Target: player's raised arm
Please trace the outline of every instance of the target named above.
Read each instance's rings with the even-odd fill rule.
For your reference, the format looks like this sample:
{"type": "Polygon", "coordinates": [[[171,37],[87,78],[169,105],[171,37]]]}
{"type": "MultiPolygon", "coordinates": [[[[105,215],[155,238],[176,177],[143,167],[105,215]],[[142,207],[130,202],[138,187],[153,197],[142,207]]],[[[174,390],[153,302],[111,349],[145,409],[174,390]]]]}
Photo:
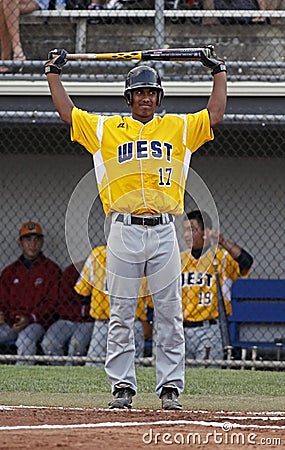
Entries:
{"type": "Polygon", "coordinates": [[[49,52],[48,56],[48,60],[45,64],[45,73],[47,76],[49,87],[55,107],[59,114],[62,121],[71,126],[72,122],[72,110],[74,105],[62,84],[60,77],[61,71],[63,66],[66,62],[66,56],[67,52],[63,49],[54,49],[49,52]]]}
{"type": "Polygon", "coordinates": [[[219,123],[222,122],[226,107],[227,93],[227,69],[226,65],[224,61],[216,57],[216,56],[213,52],[212,56],[208,57],[204,53],[202,56],[202,64],[207,67],[211,69],[211,73],[213,76],[213,85],[212,92],[207,105],[207,108],[210,114],[210,123],[212,128],[219,123]]]}
{"type": "Polygon", "coordinates": [[[227,91],[226,72],[220,72],[214,76],[213,87],[211,95],[208,102],[207,108],[210,114],[210,121],[211,127],[213,127],[221,122],[222,122],[226,107],[227,91]]]}

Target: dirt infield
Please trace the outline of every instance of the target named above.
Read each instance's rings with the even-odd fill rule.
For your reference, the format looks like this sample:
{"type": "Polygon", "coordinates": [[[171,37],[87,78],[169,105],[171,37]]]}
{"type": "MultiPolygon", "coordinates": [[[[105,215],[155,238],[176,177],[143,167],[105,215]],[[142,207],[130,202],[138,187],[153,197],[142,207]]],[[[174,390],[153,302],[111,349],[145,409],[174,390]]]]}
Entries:
{"type": "Polygon", "coordinates": [[[157,449],[176,448],[186,448],[211,450],[216,449],[285,449],[285,412],[278,412],[244,413],[240,412],[190,411],[134,410],[115,410],[70,408],[22,407],[0,406],[0,450],[34,449],[103,450],[137,450],[151,448],[157,449]]]}

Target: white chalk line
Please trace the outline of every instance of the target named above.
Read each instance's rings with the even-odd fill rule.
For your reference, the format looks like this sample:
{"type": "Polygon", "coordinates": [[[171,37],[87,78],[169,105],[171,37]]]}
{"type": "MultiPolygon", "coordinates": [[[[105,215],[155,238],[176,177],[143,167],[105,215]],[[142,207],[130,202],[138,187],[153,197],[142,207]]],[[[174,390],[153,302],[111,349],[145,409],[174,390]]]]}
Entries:
{"type": "MultiPolygon", "coordinates": [[[[222,428],[224,425],[224,423],[218,422],[194,421],[180,420],[174,421],[133,422],[105,422],[93,424],[92,423],[86,424],[53,425],[45,425],[23,426],[8,426],[0,427],[0,431],[30,430],[53,429],[64,429],[97,428],[136,427],[142,426],[175,425],[198,425],[208,427],[213,427],[222,428]]],[[[285,426],[269,425],[249,425],[234,423],[230,423],[231,427],[234,428],[253,429],[251,428],[260,429],[279,429],[277,430],[285,429],[285,426]]]]}
{"type": "Polygon", "coordinates": [[[231,416],[219,416],[219,419],[225,419],[230,420],[228,419],[234,420],[238,420],[242,421],[247,420],[251,420],[270,421],[278,421],[285,420],[285,416],[279,416],[281,417],[275,416],[233,416],[229,415],[231,416]]]}
{"type": "MultiPolygon", "coordinates": [[[[164,421],[133,422],[107,422],[83,424],[55,425],[48,425],[46,424],[42,425],[20,426],[6,426],[0,427],[0,431],[32,430],[63,429],[99,428],[136,427],[154,426],[165,425],[195,425],[208,427],[223,428],[226,424],[223,422],[215,422],[183,420],[166,420],[164,421]]],[[[248,429],[279,429],[277,430],[285,429],[285,426],[271,425],[259,425],[251,424],[253,425],[234,423],[231,422],[230,425],[231,429],[235,428],[248,429]]]]}
{"type": "MultiPolygon", "coordinates": [[[[61,429],[104,428],[152,426],[167,425],[196,425],[200,426],[222,428],[225,426],[225,422],[212,421],[184,420],[162,420],[158,421],[146,421],[137,422],[133,421],[129,422],[107,422],[83,424],[55,425],[50,425],[46,424],[40,425],[14,426],[0,426],[0,431],[33,430],[61,429]]],[[[225,411],[215,412],[216,415],[221,414],[220,418],[230,420],[280,420],[285,419],[284,412],[280,411],[272,412],[251,412],[247,414],[257,414],[254,416],[237,416],[238,412],[231,412],[225,415],[225,411]]],[[[36,406],[12,406],[0,405],[0,411],[22,409],[41,409],[64,410],[69,410],[110,411],[109,409],[75,408],[36,406]]],[[[240,423],[231,422],[228,424],[231,428],[252,429],[285,429],[285,426],[273,425],[240,424],[240,423]]],[[[209,411],[182,411],[193,414],[210,413],[209,411]]],[[[143,410],[132,409],[132,412],[142,412],[146,410],[143,410]]]]}
{"type": "Polygon", "coordinates": [[[69,407],[49,406],[40,406],[20,405],[12,405],[14,406],[6,405],[0,405],[0,411],[3,410],[7,410],[26,409],[39,409],[58,410],[78,410],[76,411],[92,410],[92,408],[73,407],[69,407]]]}

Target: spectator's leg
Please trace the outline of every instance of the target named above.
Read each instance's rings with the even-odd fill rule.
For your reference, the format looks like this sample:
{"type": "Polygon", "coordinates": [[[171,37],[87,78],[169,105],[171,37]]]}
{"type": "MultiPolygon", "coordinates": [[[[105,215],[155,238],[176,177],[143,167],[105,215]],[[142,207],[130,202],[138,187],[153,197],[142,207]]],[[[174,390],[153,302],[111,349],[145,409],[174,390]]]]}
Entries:
{"type": "Polygon", "coordinates": [[[196,359],[202,360],[206,358],[206,359],[217,360],[223,360],[224,355],[223,350],[220,331],[219,324],[213,325],[208,325],[204,324],[204,326],[199,329],[199,345],[197,349],[196,355],[196,359]],[[208,351],[205,350],[208,349],[208,351]]]}
{"type": "Polygon", "coordinates": [[[134,325],[135,348],[135,357],[138,358],[142,358],[144,355],[144,335],[143,322],[140,320],[135,320],[134,325]]]}
{"type": "MultiPolygon", "coordinates": [[[[0,32],[1,54],[1,59],[4,60],[10,60],[11,58],[11,51],[12,49],[10,36],[7,28],[6,23],[4,11],[4,0],[0,0],[0,32]]],[[[1,69],[0,67],[0,73],[8,72],[8,68],[4,66],[3,65],[1,69]]]]}
{"type": "Polygon", "coordinates": [[[185,359],[196,359],[196,349],[199,341],[197,335],[197,328],[184,328],[185,346],[185,359]]]}
{"type": "Polygon", "coordinates": [[[24,55],[20,39],[20,27],[19,23],[20,17],[20,0],[3,0],[3,9],[7,28],[10,38],[12,47],[13,55],[13,59],[24,60],[24,55]]]}
{"type": "MultiPolygon", "coordinates": [[[[16,341],[17,353],[18,355],[25,356],[36,355],[37,351],[37,345],[40,340],[44,334],[44,328],[40,324],[36,323],[32,323],[19,333],[16,341]]],[[[16,365],[34,365],[34,361],[17,361],[16,365]]]]}
{"type": "MultiPolygon", "coordinates": [[[[279,0],[279,4],[277,9],[281,9],[279,10],[284,11],[285,9],[285,0],[279,0]]],[[[284,26],[285,20],[284,16],[283,18],[279,19],[276,18],[275,20],[278,21],[278,24],[283,24],[284,26]]]]}
{"type": "Polygon", "coordinates": [[[17,339],[18,335],[15,331],[13,331],[11,327],[8,324],[4,323],[0,325],[0,344],[2,344],[6,342],[7,341],[13,341],[17,339]]]}
{"type": "Polygon", "coordinates": [[[84,323],[76,322],[75,325],[76,326],[74,331],[69,342],[68,349],[68,356],[80,356],[85,355],[90,341],[93,329],[93,322],[88,322],[84,323]]]}
{"type": "MultiPolygon", "coordinates": [[[[65,347],[67,343],[70,339],[76,328],[76,323],[66,320],[58,320],[49,327],[45,334],[41,343],[41,347],[45,355],[63,356],[65,353],[65,347]]],[[[56,362],[53,364],[60,365],[64,365],[64,362],[56,362]]]]}
{"type": "MultiPolygon", "coordinates": [[[[259,9],[260,10],[264,10],[268,9],[265,1],[263,0],[259,0],[257,1],[259,9]]],[[[252,23],[264,23],[266,22],[266,18],[262,17],[263,18],[257,17],[252,19],[252,23]]],[[[268,1],[267,2],[268,4],[268,1]]]]}
{"type": "MultiPolygon", "coordinates": [[[[109,320],[95,320],[91,339],[88,351],[87,356],[93,358],[100,357],[105,359],[107,350],[107,341],[109,320]]],[[[87,362],[85,366],[93,366],[104,365],[104,362],[100,363],[87,362]]]]}
{"type": "Polygon", "coordinates": [[[39,9],[38,4],[33,0],[3,0],[3,8],[7,29],[11,39],[13,55],[13,59],[17,61],[24,61],[26,58],[23,51],[22,44],[20,38],[20,14],[28,14],[34,11],[39,9]]]}
{"type": "Polygon", "coordinates": [[[273,9],[272,6],[272,5],[274,2],[274,0],[270,2],[268,2],[268,0],[264,1],[266,0],[258,0],[258,5],[260,10],[273,9]],[[269,3],[271,3],[270,8],[268,7],[269,5],[269,3]]]}
{"type": "MultiPolygon", "coordinates": [[[[202,23],[205,25],[218,25],[219,23],[218,19],[214,17],[204,17],[202,23]]],[[[215,10],[214,1],[215,0],[203,0],[203,10],[215,10]]]]}
{"type": "MultiPolygon", "coordinates": [[[[268,1],[264,9],[271,10],[284,10],[285,8],[285,0],[271,0],[269,3],[268,1]]],[[[275,17],[270,19],[271,24],[276,25],[284,24],[284,18],[281,18],[275,17]]]]}

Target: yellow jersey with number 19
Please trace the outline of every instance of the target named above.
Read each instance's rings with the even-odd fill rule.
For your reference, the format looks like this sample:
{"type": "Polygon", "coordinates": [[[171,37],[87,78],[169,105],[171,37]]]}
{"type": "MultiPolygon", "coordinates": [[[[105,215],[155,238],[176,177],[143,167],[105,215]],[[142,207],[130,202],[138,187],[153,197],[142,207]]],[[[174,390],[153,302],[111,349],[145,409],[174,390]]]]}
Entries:
{"type": "Polygon", "coordinates": [[[74,107],[72,113],[71,141],[81,143],[93,156],[94,164],[100,197],[107,217],[113,212],[140,214],[148,213],[153,214],[170,213],[176,215],[182,214],[184,209],[184,190],[192,154],[206,142],[214,138],[207,109],[193,114],[180,115],[168,114],[162,117],[156,116],[150,121],[144,124],[128,116],[115,115],[110,117],[92,114],[74,107]]]}
{"type": "MultiPolygon", "coordinates": [[[[217,293],[217,287],[212,252],[209,250],[197,260],[192,255],[188,248],[187,250],[181,253],[182,281],[182,303],[184,320],[197,322],[205,320],[216,319],[219,315],[217,293]]],[[[216,255],[218,266],[219,277],[227,313],[229,316],[232,312],[231,301],[231,291],[233,283],[241,276],[239,265],[226,250],[219,246],[216,248],[216,255]]],[[[249,270],[242,276],[246,276],[249,272],[249,270]]]]}

